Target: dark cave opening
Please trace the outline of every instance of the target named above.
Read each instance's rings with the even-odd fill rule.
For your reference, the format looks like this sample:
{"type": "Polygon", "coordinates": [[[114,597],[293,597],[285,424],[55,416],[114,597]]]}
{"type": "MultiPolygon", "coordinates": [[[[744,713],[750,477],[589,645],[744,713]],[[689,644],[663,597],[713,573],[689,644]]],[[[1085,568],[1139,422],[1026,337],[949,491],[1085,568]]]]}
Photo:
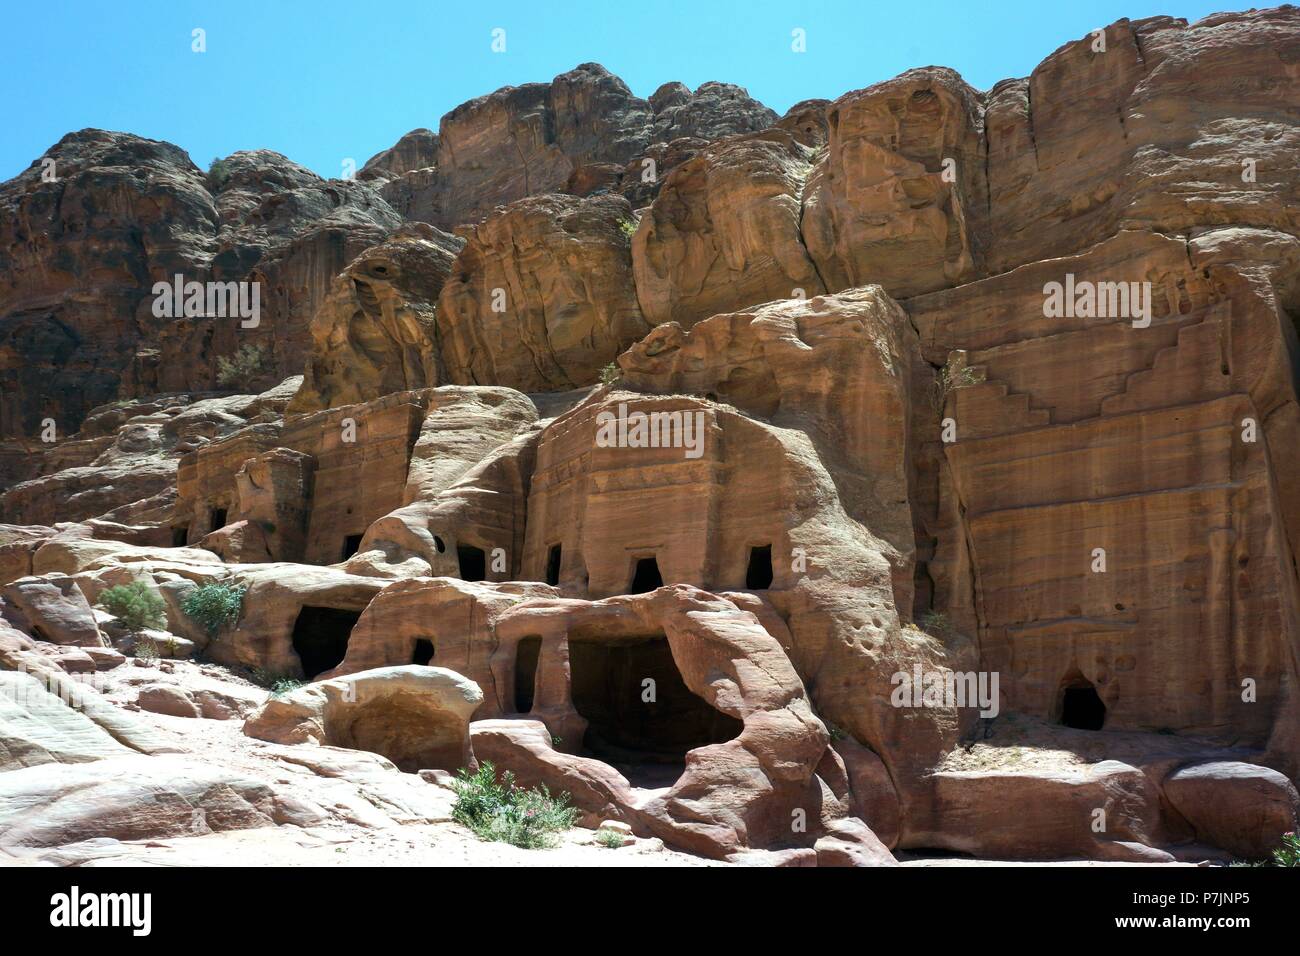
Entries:
{"type": "Polygon", "coordinates": [[[226,526],[228,510],[224,508],[213,508],[210,512],[210,530],[214,531],[226,526]]]}
{"type": "Polygon", "coordinates": [[[541,638],[536,636],[521,638],[517,646],[515,666],[515,711],[522,714],[529,713],[532,709],[535,697],[535,687],[541,643],[541,638]]]}
{"type": "Polygon", "coordinates": [[[485,580],[486,574],[486,556],[483,549],[469,545],[456,545],[457,556],[461,578],[466,581],[477,582],[485,580]]]}
{"type": "Polygon", "coordinates": [[[574,707],[589,723],[582,743],[594,756],[614,764],[681,764],[688,750],[733,739],[744,729],[741,721],[717,710],[687,687],[675,663],[667,638],[660,636],[591,640],[569,640],[571,690],[574,707]]]}
{"type": "Polygon", "coordinates": [[[632,594],[646,593],[660,587],[664,584],[655,556],[637,559],[631,581],[627,593],[632,594]]]}
{"type": "Polygon", "coordinates": [[[753,590],[762,590],[770,588],[773,578],[772,553],[771,545],[751,547],[746,576],[746,588],[753,590]]]}
{"type": "Polygon", "coordinates": [[[1061,723],[1065,726],[1077,729],[1090,730],[1101,730],[1105,722],[1106,708],[1093,685],[1087,682],[1083,682],[1064,687],[1061,708],[1061,723]]]}
{"type": "Polygon", "coordinates": [[[185,547],[188,543],[188,526],[172,527],[172,547],[185,547]]]}
{"type": "Polygon", "coordinates": [[[423,638],[418,638],[415,642],[411,659],[411,664],[422,665],[429,665],[435,656],[435,647],[431,639],[423,638]]]}
{"type": "Polygon", "coordinates": [[[354,534],[345,537],[342,549],[342,560],[346,560],[357,553],[360,547],[363,538],[363,534],[354,534]]]}
{"type": "Polygon", "coordinates": [[[302,606],[294,625],[292,642],[301,662],[304,675],[310,679],[339,665],[345,657],[351,632],[360,617],[360,612],[326,607],[302,606]]]}
{"type": "Polygon", "coordinates": [[[546,584],[554,586],[558,586],[560,577],[561,561],[562,557],[562,545],[557,543],[551,546],[548,556],[546,572],[546,584]]]}

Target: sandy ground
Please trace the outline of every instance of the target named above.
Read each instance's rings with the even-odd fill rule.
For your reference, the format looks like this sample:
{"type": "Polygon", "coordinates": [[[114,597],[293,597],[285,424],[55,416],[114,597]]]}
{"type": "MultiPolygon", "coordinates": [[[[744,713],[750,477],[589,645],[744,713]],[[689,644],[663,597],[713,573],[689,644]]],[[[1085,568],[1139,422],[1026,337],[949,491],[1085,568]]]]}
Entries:
{"type": "Polygon", "coordinates": [[[399,832],[383,830],[350,832],[345,828],[307,828],[283,827],[234,831],[185,838],[140,842],[92,841],[52,851],[30,860],[11,861],[9,865],[145,866],[202,867],[248,866],[265,867],[429,867],[600,867],[723,866],[728,865],[664,849],[660,840],[637,840],[635,844],[611,850],[594,843],[593,831],[575,829],[564,834],[558,847],[526,851],[506,844],[481,842],[462,826],[449,823],[404,825],[399,832]]]}

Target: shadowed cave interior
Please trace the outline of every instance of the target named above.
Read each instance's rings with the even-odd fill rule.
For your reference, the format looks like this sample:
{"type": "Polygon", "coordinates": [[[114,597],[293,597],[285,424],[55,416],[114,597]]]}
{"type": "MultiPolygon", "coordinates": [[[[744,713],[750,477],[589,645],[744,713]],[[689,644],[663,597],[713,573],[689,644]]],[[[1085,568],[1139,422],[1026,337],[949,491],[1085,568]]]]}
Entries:
{"type": "Polygon", "coordinates": [[[418,665],[430,665],[435,655],[435,646],[431,639],[423,638],[418,638],[415,642],[412,654],[411,663],[418,665]]]}
{"type": "Polygon", "coordinates": [[[627,593],[632,594],[646,593],[661,587],[664,583],[659,568],[656,557],[652,556],[637,559],[633,571],[632,578],[627,593]]]}
{"type": "Polygon", "coordinates": [[[457,545],[456,550],[461,578],[466,581],[477,582],[485,580],[486,576],[486,556],[484,551],[480,548],[468,545],[457,545]]]}
{"type": "Polygon", "coordinates": [[[1061,704],[1061,723],[1068,727],[1085,730],[1101,730],[1105,722],[1106,708],[1092,683],[1083,680],[1079,680],[1063,688],[1061,704]]]}
{"type": "Polygon", "coordinates": [[[742,722],[715,709],[686,686],[674,661],[669,643],[663,635],[609,639],[570,639],[570,677],[574,708],[589,722],[582,744],[593,755],[622,769],[627,765],[664,764],[680,767],[688,750],[733,739],[743,730],[742,722]]]}
{"type": "Polygon", "coordinates": [[[294,626],[292,644],[299,657],[305,677],[310,679],[339,665],[346,655],[350,635],[360,616],[360,612],[326,607],[302,606],[294,626]]]}

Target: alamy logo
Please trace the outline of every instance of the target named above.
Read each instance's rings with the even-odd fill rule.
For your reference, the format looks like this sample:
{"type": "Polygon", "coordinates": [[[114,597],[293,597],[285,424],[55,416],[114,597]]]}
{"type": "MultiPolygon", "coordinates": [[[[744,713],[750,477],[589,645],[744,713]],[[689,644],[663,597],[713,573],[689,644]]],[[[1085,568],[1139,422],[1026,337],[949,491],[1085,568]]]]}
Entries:
{"type": "Polygon", "coordinates": [[[151,893],[81,893],[78,886],[73,885],[68,893],[58,893],[51,897],[50,924],[55,927],[66,928],[89,927],[131,927],[135,937],[151,935],[151,893]]]}
{"type": "Polygon", "coordinates": [[[891,695],[891,705],[897,708],[907,707],[928,708],[979,707],[981,718],[995,718],[999,712],[999,672],[958,672],[945,670],[927,671],[917,662],[912,672],[900,671],[892,675],[891,682],[895,687],[891,695]]]}
{"type": "Polygon", "coordinates": [[[597,426],[596,443],[599,448],[683,448],[687,459],[697,459],[702,456],[704,448],[705,414],[702,410],[688,411],[684,410],[643,412],[638,410],[629,413],[626,403],[619,403],[617,414],[608,410],[602,411],[596,416],[597,426]]]}
{"type": "Polygon", "coordinates": [[[175,274],[173,282],[159,281],[152,288],[154,299],[151,313],[158,318],[200,317],[221,318],[236,317],[241,319],[241,328],[256,328],[260,322],[260,282],[211,282],[185,281],[183,275],[175,274]]]}
{"type": "Polygon", "coordinates": [[[1133,328],[1147,328],[1151,322],[1151,282],[1093,282],[1088,280],[1076,281],[1074,273],[1067,273],[1064,282],[1047,282],[1043,288],[1044,297],[1043,316],[1050,318],[1131,318],[1133,328]]]}
{"type": "Polygon", "coordinates": [[[30,671],[25,662],[19,662],[18,667],[5,673],[0,680],[0,701],[6,701],[33,714],[61,712],[65,708],[84,709],[87,697],[105,691],[107,682],[105,676],[97,672],[69,674],[54,672],[30,671]]]}

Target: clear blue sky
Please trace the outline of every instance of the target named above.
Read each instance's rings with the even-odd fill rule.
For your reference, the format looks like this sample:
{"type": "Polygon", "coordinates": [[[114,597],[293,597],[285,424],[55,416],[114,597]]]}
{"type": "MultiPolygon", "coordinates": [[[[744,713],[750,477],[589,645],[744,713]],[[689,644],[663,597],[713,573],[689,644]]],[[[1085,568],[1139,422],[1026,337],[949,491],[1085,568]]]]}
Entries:
{"type": "Polygon", "coordinates": [[[125,131],[177,143],[201,166],[239,149],[272,148],[326,176],[339,176],[345,156],[360,164],[413,127],[437,128],[439,117],[461,102],[508,84],[545,80],[584,61],[601,62],[643,97],[669,79],[692,86],[713,79],[736,83],[780,113],[801,99],[839,95],[922,65],[950,65],[981,90],[1003,78],[1023,76],[1060,45],[1118,19],[1164,14],[1195,20],[1216,10],[1249,8],[1232,0],[1153,0],[921,2],[917,0],[687,0],[529,0],[525,2],[411,0],[8,0],[0,12],[0,57],[10,81],[0,117],[0,180],[16,175],[67,132],[90,126],[125,131]],[[206,29],[207,53],[191,52],[191,30],[206,29]],[[791,30],[806,30],[807,53],[791,53],[791,30]],[[491,52],[491,30],[506,29],[506,53],[491,52]]]}

